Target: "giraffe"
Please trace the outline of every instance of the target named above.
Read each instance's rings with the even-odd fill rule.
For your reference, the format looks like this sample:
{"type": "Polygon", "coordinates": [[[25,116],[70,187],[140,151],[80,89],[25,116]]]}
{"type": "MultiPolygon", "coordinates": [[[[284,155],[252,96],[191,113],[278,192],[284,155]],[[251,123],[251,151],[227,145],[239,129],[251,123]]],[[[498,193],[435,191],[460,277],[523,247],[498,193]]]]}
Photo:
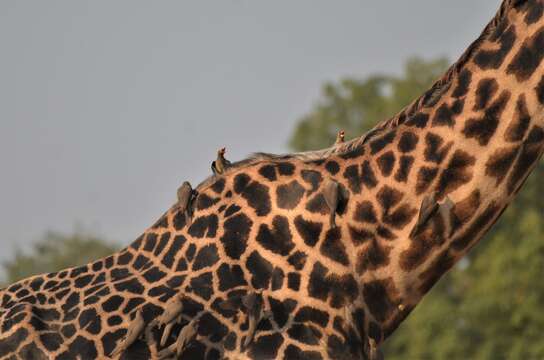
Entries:
{"type": "Polygon", "coordinates": [[[119,252],[86,265],[24,279],[0,291],[0,359],[91,359],[100,358],[145,359],[179,358],[186,359],[379,359],[379,345],[393,333],[434,284],[483,237],[518,191],[544,151],[544,0],[504,0],[494,18],[452,67],[428,91],[394,117],[382,122],[369,132],[349,142],[339,141],[327,150],[286,155],[261,154],[227,165],[193,189],[187,182],[179,191],[180,199],[134,242],[119,252]]]}

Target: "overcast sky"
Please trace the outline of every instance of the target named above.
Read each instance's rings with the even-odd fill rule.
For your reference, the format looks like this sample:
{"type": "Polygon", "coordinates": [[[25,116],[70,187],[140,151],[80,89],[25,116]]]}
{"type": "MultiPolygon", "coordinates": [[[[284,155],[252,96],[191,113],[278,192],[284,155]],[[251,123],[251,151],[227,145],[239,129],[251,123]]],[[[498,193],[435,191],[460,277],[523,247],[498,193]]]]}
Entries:
{"type": "Polygon", "coordinates": [[[376,72],[400,73],[407,56],[418,55],[427,58],[445,55],[454,61],[480,32],[499,6],[500,0],[427,0],[337,1],[325,0],[109,1],[35,1],[5,0],[0,2],[0,260],[9,259],[17,247],[24,247],[39,239],[47,229],[70,233],[77,225],[120,244],[128,244],[159,217],[174,201],[177,188],[184,179],[197,183],[210,173],[209,165],[218,147],[227,146],[229,159],[239,159],[254,151],[286,152],[286,144],[298,118],[307,112],[318,99],[321,84],[347,76],[363,77],[376,72]]]}

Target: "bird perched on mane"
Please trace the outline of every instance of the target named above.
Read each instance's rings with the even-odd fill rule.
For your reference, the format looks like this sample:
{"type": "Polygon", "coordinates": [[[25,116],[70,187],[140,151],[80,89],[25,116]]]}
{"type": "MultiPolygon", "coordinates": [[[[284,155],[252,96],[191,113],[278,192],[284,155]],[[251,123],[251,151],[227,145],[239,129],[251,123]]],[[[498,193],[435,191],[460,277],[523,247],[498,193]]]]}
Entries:
{"type": "Polygon", "coordinates": [[[345,139],[345,132],[344,130],[340,130],[337,134],[336,140],[335,141],[335,145],[337,145],[343,143],[344,143],[345,139]]]}
{"type": "Polygon", "coordinates": [[[211,163],[212,172],[216,175],[219,175],[224,173],[225,172],[227,168],[231,166],[231,162],[227,160],[224,156],[226,152],[226,148],[222,148],[218,150],[217,155],[217,159],[211,163]]]}

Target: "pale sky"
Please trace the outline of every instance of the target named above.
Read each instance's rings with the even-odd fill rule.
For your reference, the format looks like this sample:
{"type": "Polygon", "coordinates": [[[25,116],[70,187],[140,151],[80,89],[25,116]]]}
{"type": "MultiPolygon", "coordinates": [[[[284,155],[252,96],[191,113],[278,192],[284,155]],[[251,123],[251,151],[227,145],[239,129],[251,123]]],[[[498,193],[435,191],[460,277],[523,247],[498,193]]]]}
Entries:
{"type": "Polygon", "coordinates": [[[76,225],[120,244],[128,244],[159,217],[174,201],[177,187],[186,179],[196,184],[210,174],[210,164],[218,147],[227,146],[229,159],[236,160],[256,151],[287,152],[286,143],[299,117],[308,112],[319,97],[321,84],[348,76],[363,77],[376,72],[399,73],[406,58],[415,55],[431,58],[444,55],[453,60],[476,38],[498,8],[500,0],[428,0],[334,1],[328,0],[104,1],[36,1],[4,0],[0,4],[0,261],[10,258],[18,246],[24,248],[41,237],[47,229],[70,233],[76,225]]]}

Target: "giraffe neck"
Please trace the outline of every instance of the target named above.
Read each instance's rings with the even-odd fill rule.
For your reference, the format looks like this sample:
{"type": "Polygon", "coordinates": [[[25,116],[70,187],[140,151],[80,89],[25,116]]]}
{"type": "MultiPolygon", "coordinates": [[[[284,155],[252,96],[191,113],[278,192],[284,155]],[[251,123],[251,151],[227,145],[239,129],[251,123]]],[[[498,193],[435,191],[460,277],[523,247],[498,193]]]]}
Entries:
{"type": "MultiPolygon", "coordinates": [[[[377,314],[386,336],[392,332],[438,280],[482,238],[512,200],[544,151],[544,33],[543,2],[538,0],[514,1],[507,0],[482,35],[465,53],[462,57],[434,87],[395,117],[381,124],[364,140],[382,172],[388,166],[387,149],[394,149],[395,158],[411,170],[409,177],[399,181],[403,174],[399,171],[388,178],[379,180],[382,192],[389,187],[396,191],[376,195],[377,206],[384,209],[384,201],[390,203],[382,222],[393,221],[392,217],[408,219],[415,213],[425,212],[421,204],[435,196],[436,201],[430,216],[419,224],[416,215],[396,234],[397,240],[386,246],[375,245],[372,256],[384,256],[384,248],[388,254],[388,265],[373,272],[362,272],[361,286],[368,299],[383,293],[379,305],[365,299],[371,313],[377,314]],[[391,143],[383,151],[373,151],[385,142],[391,143]]],[[[364,262],[371,263],[368,250],[364,262]]]]}

